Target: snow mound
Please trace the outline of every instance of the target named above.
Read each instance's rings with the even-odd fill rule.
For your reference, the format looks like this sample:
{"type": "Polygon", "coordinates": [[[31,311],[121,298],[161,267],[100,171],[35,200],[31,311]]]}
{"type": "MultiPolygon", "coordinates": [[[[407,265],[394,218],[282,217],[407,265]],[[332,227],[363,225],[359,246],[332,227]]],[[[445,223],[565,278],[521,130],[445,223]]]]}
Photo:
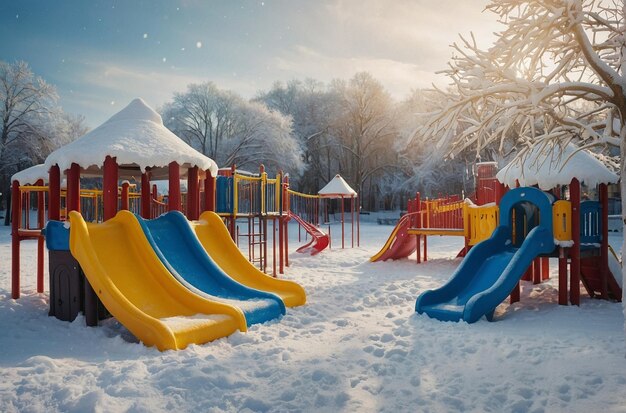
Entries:
{"type": "Polygon", "coordinates": [[[214,161],[192,148],[164,126],[160,115],[150,108],[142,99],[138,98],[133,100],[130,104],[101,125],[75,141],[52,152],[45,161],[46,170],[57,163],[61,170],[69,169],[72,163],[77,163],[84,169],[94,166],[101,167],[107,155],[116,158],[118,165],[129,165],[138,166],[141,171],[145,171],[149,168],[165,168],[172,162],[176,162],[184,168],[196,166],[203,170],[210,170],[215,177],[218,168],[214,161]]]}
{"type": "Polygon", "coordinates": [[[520,186],[529,186],[538,185],[541,190],[549,190],[559,185],[568,185],[574,177],[591,187],[601,183],[616,183],[619,179],[617,175],[610,171],[587,151],[579,150],[573,145],[569,144],[564,148],[554,145],[537,145],[526,154],[515,159],[499,171],[496,177],[498,181],[512,188],[516,186],[516,179],[520,186]]]}

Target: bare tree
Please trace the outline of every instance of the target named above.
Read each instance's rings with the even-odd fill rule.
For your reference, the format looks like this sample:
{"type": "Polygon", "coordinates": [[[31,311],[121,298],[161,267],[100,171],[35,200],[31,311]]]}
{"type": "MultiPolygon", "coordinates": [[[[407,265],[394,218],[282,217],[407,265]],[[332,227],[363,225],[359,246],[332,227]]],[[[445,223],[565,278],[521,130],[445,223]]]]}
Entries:
{"type": "Polygon", "coordinates": [[[265,103],[268,107],[292,118],[293,122],[293,132],[303,148],[304,171],[297,180],[299,190],[306,192],[316,192],[336,174],[335,154],[332,150],[334,141],[330,128],[338,108],[338,97],[322,83],[313,79],[305,79],[304,81],[293,80],[286,83],[276,82],[269,91],[260,93],[255,100],[265,103]]]}
{"type": "Polygon", "coordinates": [[[43,156],[47,154],[44,147],[46,143],[47,135],[43,126],[49,121],[57,97],[54,87],[32,73],[27,63],[23,62],[9,63],[0,61],[0,193],[9,194],[9,180],[11,175],[18,171],[33,164],[32,155],[43,156]]]}
{"type": "MultiPolygon", "coordinates": [[[[333,82],[332,87],[340,98],[340,112],[334,120],[332,127],[334,134],[338,139],[338,145],[342,155],[341,170],[346,174],[349,181],[354,184],[357,192],[362,193],[365,188],[365,181],[378,175],[382,175],[386,168],[396,168],[396,162],[394,142],[398,135],[394,122],[393,101],[380,83],[367,72],[360,72],[347,82],[338,80],[333,82]]],[[[374,194],[363,194],[370,199],[369,208],[376,208],[374,194]]]]}
{"type": "Polygon", "coordinates": [[[243,168],[250,168],[254,170],[263,162],[268,169],[276,171],[280,169],[292,170],[297,173],[301,167],[301,149],[291,133],[291,119],[267,108],[264,104],[257,102],[248,102],[233,92],[219,89],[211,81],[201,84],[190,84],[186,92],[175,94],[172,102],[166,104],[162,110],[164,124],[192,146],[213,159],[220,165],[227,166],[234,163],[243,168]]]}
{"type": "Polygon", "coordinates": [[[626,131],[623,127],[626,105],[623,92],[622,53],[624,29],[624,8],[607,1],[544,1],[494,0],[486,8],[496,13],[506,26],[497,36],[495,44],[486,51],[479,48],[473,37],[468,39],[461,37],[461,43],[452,45],[456,53],[446,71],[454,86],[451,92],[438,90],[445,97],[444,104],[420,128],[417,135],[436,138],[438,147],[452,156],[471,146],[478,153],[487,145],[496,142],[502,149],[513,131],[522,146],[575,140],[585,146],[612,145],[619,146],[626,136],[626,131]]]}

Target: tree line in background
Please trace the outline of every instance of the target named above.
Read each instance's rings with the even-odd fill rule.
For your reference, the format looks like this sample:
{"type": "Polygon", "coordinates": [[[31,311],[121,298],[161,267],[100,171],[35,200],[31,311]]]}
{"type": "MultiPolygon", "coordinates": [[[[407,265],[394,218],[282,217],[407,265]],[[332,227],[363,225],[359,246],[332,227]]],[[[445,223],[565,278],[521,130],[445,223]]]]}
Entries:
{"type": "MultiPolygon", "coordinates": [[[[277,82],[268,90],[259,92],[253,99],[247,100],[232,91],[221,89],[213,83],[190,84],[185,91],[177,93],[159,109],[165,125],[186,142],[224,167],[235,164],[238,168],[255,172],[262,162],[271,174],[281,170],[289,174],[292,187],[302,192],[315,193],[339,172],[360,195],[363,210],[395,209],[404,207],[407,198],[419,191],[431,196],[443,193],[457,193],[467,189],[469,164],[462,155],[451,162],[443,162],[431,146],[421,145],[411,138],[420,121],[420,115],[435,105],[430,100],[437,95],[415,90],[405,101],[396,101],[370,73],[362,72],[347,80],[338,79],[326,84],[312,79],[277,82]]],[[[55,88],[33,73],[25,62],[8,63],[0,61],[0,116],[1,120],[0,159],[0,190],[6,203],[10,187],[10,177],[18,171],[43,162],[49,153],[86,133],[88,129],[82,116],[67,114],[60,108],[55,88]]]]}
{"type": "Polygon", "coordinates": [[[276,82],[269,90],[259,92],[254,99],[247,101],[232,91],[222,90],[211,82],[189,85],[186,91],[178,93],[161,110],[165,125],[192,146],[225,167],[235,163],[238,168],[256,171],[262,162],[270,172],[282,170],[290,174],[291,186],[302,192],[315,193],[339,172],[360,195],[362,208],[368,210],[403,208],[407,199],[419,190],[431,196],[443,193],[457,193],[470,190],[468,171],[471,166],[463,155],[446,163],[432,148],[417,144],[412,137],[422,114],[434,105],[429,99],[437,95],[415,90],[408,99],[400,102],[394,100],[378,80],[366,72],[360,72],[348,80],[337,79],[327,84],[311,79],[276,82]]]}

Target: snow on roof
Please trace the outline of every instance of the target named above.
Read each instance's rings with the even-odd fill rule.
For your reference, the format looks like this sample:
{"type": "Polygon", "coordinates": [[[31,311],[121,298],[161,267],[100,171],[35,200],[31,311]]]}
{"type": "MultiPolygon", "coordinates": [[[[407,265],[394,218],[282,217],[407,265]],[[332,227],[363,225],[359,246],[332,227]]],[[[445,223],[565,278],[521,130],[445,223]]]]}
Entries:
{"type": "Polygon", "coordinates": [[[99,169],[103,164],[106,156],[116,157],[121,176],[125,166],[144,171],[148,168],[165,168],[174,161],[181,165],[183,174],[186,168],[197,166],[203,170],[210,170],[213,176],[217,175],[217,166],[214,161],[197,151],[183,141],[163,125],[161,116],[146,104],[140,97],[133,100],[130,104],[101,125],[75,141],[56,150],[49,155],[45,162],[47,169],[56,164],[60,167],[61,171],[69,169],[72,163],[77,163],[85,170],[99,169]]]}
{"type": "Polygon", "coordinates": [[[352,196],[356,196],[357,194],[338,173],[330,182],[318,192],[319,196],[332,198],[330,197],[352,196]]]}
{"type": "Polygon", "coordinates": [[[43,164],[39,164],[23,170],[15,174],[11,178],[11,182],[16,181],[21,185],[34,185],[37,180],[42,179],[44,183],[48,181],[48,168],[43,164]]]}
{"type": "Polygon", "coordinates": [[[554,188],[558,185],[568,185],[574,177],[589,186],[594,186],[600,183],[616,183],[620,178],[588,152],[583,150],[578,151],[574,145],[570,144],[564,148],[554,145],[537,145],[527,154],[520,158],[516,158],[498,172],[496,176],[498,181],[510,187],[515,187],[517,179],[520,186],[529,186],[538,185],[541,190],[548,190],[554,188]]]}

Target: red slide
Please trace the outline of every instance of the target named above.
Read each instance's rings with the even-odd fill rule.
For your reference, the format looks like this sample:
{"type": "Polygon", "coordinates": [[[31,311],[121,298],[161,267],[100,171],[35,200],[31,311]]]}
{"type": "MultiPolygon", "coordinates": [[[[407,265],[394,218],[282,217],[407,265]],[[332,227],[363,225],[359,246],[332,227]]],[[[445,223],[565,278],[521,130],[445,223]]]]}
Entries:
{"type": "Polygon", "coordinates": [[[295,219],[305,230],[305,231],[311,235],[311,240],[306,244],[298,248],[296,251],[302,253],[310,251],[311,255],[315,255],[325,249],[329,244],[329,236],[325,233],[313,225],[305,221],[297,215],[290,212],[288,217],[295,219]]]}
{"type": "Polygon", "coordinates": [[[417,244],[416,237],[410,236],[407,232],[411,222],[410,215],[403,215],[392,232],[387,241],[380,251],[369,259],[371,262],[384,261],[390,259],[399,259],[408,257],[411,254],[417,249],[417,244]]]}

